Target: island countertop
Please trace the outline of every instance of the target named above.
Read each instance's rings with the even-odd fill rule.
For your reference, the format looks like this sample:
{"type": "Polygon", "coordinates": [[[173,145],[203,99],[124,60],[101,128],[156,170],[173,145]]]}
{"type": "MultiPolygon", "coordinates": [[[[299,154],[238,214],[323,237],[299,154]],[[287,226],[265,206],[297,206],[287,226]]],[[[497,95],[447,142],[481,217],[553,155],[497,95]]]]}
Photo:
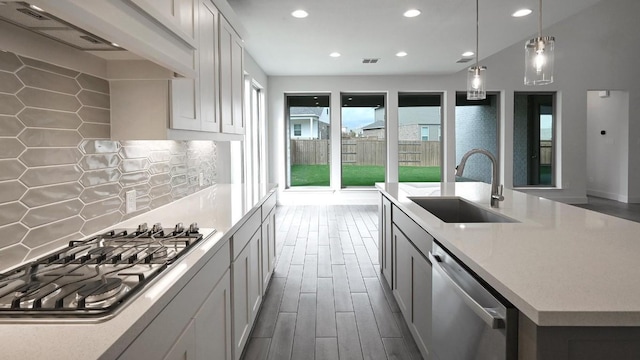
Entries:
{"type": "Polygon", "coordinates": [[[530,319],[539,326],[640,326],[640,224],[516,191],[504,189],[504,199],[496,209],[489,206],[490,185],[481,183],[381,183],[376,187],[402,211],[406,213],[447,249],[530,319]],[[463,198],[490,211],[515,219],[518,223],[445,223],[410,200],[410,197],[426,197],[454,196],[463,198]]]}

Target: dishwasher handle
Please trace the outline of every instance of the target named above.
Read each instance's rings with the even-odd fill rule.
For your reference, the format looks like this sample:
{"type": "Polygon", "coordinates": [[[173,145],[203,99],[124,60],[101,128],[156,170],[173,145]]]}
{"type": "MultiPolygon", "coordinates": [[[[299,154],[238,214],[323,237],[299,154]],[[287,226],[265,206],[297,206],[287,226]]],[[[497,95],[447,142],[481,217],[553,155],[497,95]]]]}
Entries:
{"type": "Polygon", "coordinates": [[[458,284],[455,280],[440,263],[441,263],[440,257],[429,252],[428,257],[432,264],[432,268],[442,275],[449,283],[468,307],[475,312],[478,317],[484,321],[487,325],[493,329],[500,329],[505,328],[505,320],[500,314],[493,309],[484,307],[481,305],[458,284]]]}

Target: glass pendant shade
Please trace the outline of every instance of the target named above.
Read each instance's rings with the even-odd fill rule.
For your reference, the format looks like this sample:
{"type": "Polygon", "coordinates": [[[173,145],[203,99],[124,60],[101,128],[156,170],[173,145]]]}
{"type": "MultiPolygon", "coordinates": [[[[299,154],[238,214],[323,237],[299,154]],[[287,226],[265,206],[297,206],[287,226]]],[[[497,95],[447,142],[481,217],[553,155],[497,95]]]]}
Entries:
{"type": "Polygon", "coordinates": [[[554,37],[546,36],[544,37],[536,37],[526,42],[525,47],[525,74],[524,81],[525,85],[543,85],[552,83],[554,80],[553,76],[554,72],[554,37]]]}
{"type": "Polygon", "coordinates": [[[486,92],[485,88],[486,76],[486,66],[473,66],[468,69],[467,80],[467,100],[482,100],[486,99],[486,92]]]}

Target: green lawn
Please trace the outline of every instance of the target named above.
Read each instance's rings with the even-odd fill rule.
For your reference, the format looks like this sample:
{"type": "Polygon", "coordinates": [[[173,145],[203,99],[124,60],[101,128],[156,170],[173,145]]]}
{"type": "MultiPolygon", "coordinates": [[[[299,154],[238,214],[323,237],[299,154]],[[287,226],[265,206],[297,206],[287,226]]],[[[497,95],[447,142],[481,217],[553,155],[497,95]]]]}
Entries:
{"type": "MultiPolygon", "coordinates": [[[[343,186],[372,186],[377,182],[384,182],[384,166],[367,166],[345,165],[343,168],[342,178],[343,186]]],[[[291,169],[291,186],[329,186],[329,165],[293,165],[291,169]]],[[[399,177],[401,182],[439,182],[441,178],[440,167],[399,167],[399,177]]]]}

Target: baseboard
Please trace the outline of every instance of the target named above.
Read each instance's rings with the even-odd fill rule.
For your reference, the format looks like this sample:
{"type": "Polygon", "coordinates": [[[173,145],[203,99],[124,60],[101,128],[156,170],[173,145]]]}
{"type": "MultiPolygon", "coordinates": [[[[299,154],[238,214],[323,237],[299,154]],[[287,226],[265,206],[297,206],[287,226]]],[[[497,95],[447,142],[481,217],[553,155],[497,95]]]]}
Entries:
{"type": "Polygon", "coordinates": [[[606,192],[595,190],[587,190],[587,195],[603,198],[612,200],[626,203],[630,202],[628,196],[624,195],[606,192]]]}

